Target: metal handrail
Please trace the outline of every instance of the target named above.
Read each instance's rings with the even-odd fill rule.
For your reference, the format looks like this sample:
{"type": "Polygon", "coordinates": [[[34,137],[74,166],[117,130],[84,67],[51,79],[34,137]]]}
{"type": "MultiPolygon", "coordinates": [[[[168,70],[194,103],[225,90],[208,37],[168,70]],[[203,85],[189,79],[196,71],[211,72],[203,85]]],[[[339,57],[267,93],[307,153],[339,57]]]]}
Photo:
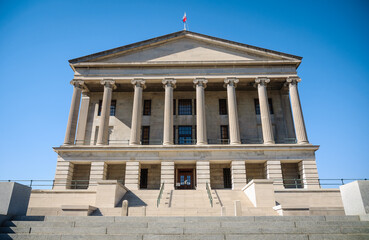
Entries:
{"type": "Polygon", "coordinates": [[[207,192],[211,207],[213,207],[213,200],[210,189],[208,182],[206,182],[206,188],[207,192]]]}
{"type": "Polygon", "coordinates": [[[157,200],[157,209],[159,207],[160,203],[160,202],[164,188],[164,181],[161,185],[159,193],[157,200]]]}
{"type": "MultiPolygon", "coordinates": [[[[308,185],[331,186],[338,186],[343,185],[351,181],[361,180],[368,181],[369,178],[355,179],[353,178],[347,179],[342,178],[332,179],[308,178],[274,178],[274,185],[295,186],[299,186],[300,183],[302,187],[307,182],[305,181],[309,181],[308,185]],[[291,180],[291,183],[287,182],[291,180]]],[[[90,186],[95,186],[97,185],[96,181],[91,183],[88,179],[84,180],[72,180],[66,183],[65,182],[61,182],[54,180],[25,180],[16,179],[12,180],[0,180],[0,182],[15,182],[31,187],[45,187],[52,188],[56,186],[64,186],[68,189],[86,189],[90,186]]],[[[162,187],[160,189],[162,195],[162,191],[164,188],[164,183],[162,183],[162,187]]],[[[247,183],[253,179],[247,178],[247,183]]],[[[119,182],[124,183],[121,179],[119,182]]],[[[207,182],[207,189],[209,188],[207,182]]]]}

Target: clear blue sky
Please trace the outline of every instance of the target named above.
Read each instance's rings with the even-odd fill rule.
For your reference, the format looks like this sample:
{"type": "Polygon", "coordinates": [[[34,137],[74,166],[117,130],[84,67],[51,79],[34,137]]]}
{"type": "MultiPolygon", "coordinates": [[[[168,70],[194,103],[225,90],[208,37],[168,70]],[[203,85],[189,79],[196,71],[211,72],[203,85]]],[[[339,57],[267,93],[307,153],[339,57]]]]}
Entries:
{"type": "Polygon", "coordinates": [[[369,106],[369,70],[367,59],[369,52],[369,1],[245,1],[198,1],[91,1],[42,1],[0,0],[0,78],[1,82],[0,141],[0,179],[53,179],[57,156],[51,148],[63,144],[73,87],[68,83],[73,77],[73,72],[66,60],[178,31],[183,29],[181,18],[186,10],[191,31],[270,49],[301,56],[303,60],[298,70],[301,81],[299,90],[310,142],[322,146],[317,152],[318,170],[321,178],[369,178],[369,172],[369,106]]]}

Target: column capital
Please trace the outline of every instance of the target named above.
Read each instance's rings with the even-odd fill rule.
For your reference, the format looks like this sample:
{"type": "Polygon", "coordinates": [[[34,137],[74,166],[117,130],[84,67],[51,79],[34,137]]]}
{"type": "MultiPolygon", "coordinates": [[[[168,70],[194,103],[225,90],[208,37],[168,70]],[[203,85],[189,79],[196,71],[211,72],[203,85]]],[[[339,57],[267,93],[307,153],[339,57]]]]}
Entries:
{"type": "Polygon", "coordinates": [[[84,81],[80,80],[76,80],[74,79],[70,81],[70,84],[77,88],[83,89],[84,87],[84,81]]]}
{"type": "Polygon", "coordinates": [[[237,87],[237,83],[239,82],[239,79],[233,77],[229,77],[229,78],[224,79],[224,84],[225,82],[224,87],[226,87],[228,85],[232,86],[237,87]]]}
{"type": "Polygon", "coordinates": [[[163,87],[167,87],[165,86],[176,88],[176,80],[174,79],[167,78],[163,80],[162,81],[163,87]]]}
{"type": "Polygon", "coordinates": [[[101,85],[111,88],[115,89],[116,88],[115,81],[112,79],[104,79],[100,81],[101,85]]]}
{"type": "Polygon", "coordinates": [[[195,88],[198,84],[198,86],[202,86],[202,87],[206,88],[208,82],[209,81],[204,78],[197,78],[193,80],[194,85],[195,83],[195,88]]]}
{"type": "Polygon", "coordinates": [[[291,76],[287,78],[286,82],[289,84],[297,85],[297,83],[301,82],[301,78],[300,78],[296,76],[291,76]]]}
{"type": "Polygon", "coordinates": [[[136,87],[140,87],[144,89],[146,88],[146,84],[145,86],[146,81],[143,79],[134,79],[130,82],[136,87]]]}
{"type": "Polygon", "coordinates": [[[270,82],[270,79],[266,77],[259,77],[255,79],[255,83],[258,84],[265,86],[270,82]]]}

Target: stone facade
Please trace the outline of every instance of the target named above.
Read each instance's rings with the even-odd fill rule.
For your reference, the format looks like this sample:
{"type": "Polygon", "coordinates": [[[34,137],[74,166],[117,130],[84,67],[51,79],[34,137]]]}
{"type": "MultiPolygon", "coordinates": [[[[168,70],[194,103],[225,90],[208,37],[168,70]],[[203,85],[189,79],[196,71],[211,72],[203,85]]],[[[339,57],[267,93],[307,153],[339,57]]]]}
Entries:
{"type": "MultiPolygon", "coordinates": [[[[74,88],[64,144],[54,148],[58,156],[54,190],[82,189],[94,191],[101,180],[116,180],[129,190],[159,189],[163,183],[167,190],[187,188],[200,190],[210,188],[218,189],[229,188],[239,191],[254,179],[268,179],[276,191],[295,188],[320,189],[314,153],[320,146],[310,144],[308,140],[297,86],[301,80],[297,75],[297,69],[301,61],[300,57],[186,31],[182,31],[160,37],[71,60],[70,64],[75,74],[71,83],[74,88]]],[[[247,190],[253,189],[261,181],[254,181],[247,190]]]]}

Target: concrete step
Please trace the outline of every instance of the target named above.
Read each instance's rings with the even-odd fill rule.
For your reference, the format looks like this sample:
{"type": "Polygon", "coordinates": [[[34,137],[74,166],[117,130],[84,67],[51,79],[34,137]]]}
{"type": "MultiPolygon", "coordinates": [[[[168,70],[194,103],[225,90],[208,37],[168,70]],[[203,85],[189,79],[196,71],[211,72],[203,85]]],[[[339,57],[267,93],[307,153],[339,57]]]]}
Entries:
{"type": "Polygon", "coordinates": [[[362,221],[356,216],[291,216],[287,217],[277,216],[254,216],[232,217],[113,217],[51,216],[43,217],[31,216],[15,217],[12,221],[7,221],[0,229],[0,239],[59,239],[80,239],[103,240],[118,239],[191,239],[262,239],[290,239],[317,240],[330,239],[334,240],[363,239],[369,239],[369,221],[362,221]]]}

